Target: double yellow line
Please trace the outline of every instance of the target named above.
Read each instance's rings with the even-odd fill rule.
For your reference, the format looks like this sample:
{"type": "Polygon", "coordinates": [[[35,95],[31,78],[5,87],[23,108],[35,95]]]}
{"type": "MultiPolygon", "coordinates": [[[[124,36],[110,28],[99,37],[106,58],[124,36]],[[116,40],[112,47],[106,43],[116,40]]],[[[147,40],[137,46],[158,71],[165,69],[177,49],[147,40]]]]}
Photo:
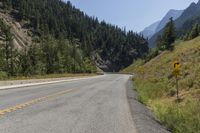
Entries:
{"type": "Polygon", "coordinates": [[[55,98],[62,95],[72,92],[78,90],[76,89],[70,89],[68,90],[67,90],[59,92],[49,95],[35,99],[28,101],[24,103],[13,106],[2,110],[0,110],[0,116],[5,115],[5,114],[13,112],[17,110],[22,109],[29,106],[45,101],[49,100],[53,98],[55,98]]]}

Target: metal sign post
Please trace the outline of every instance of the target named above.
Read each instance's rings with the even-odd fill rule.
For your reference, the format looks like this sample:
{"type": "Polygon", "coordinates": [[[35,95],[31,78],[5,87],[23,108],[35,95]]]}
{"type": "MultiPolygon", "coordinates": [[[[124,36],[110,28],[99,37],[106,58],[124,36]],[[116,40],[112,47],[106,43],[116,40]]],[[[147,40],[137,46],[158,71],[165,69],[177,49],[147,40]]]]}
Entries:
{"type": "Polygon", "coordinates": [[[174,61],[173,64],[173,69],[174,67],[173,73],[175,76],[176,80],[176,84],[177,96],[177,101],[179,101],[179,90],[178,79],[178,75],[180,75],[180,70],[181,66],[180,62],[176,61],[174,61]]]}

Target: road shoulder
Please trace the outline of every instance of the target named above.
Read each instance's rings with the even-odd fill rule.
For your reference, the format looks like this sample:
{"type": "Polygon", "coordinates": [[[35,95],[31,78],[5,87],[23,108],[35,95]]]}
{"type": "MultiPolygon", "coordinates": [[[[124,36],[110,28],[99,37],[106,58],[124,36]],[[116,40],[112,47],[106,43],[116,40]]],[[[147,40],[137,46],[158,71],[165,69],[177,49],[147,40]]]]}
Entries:
{"type": "Polygon", "coordinates": [[[49,84],[53,84],[65,82],[69,82],[74,81],[88,79],[97,78],[102,76],[104,75],[99,75],[101,76],[93,76],[81,77],[65,78],[61,78],[49,79],[41,80],[43,79],[35,80],[23,80],[23,82],[19,81],[13,81],[9,82],[13,84],[11,85],[0,86],[0,90],[4,90],[13,89],[26,87],[37,86],[49,84]]]}
{"type": "Polygon", "coordinates": [[[127,96],[130,107],[131,112],[133,120],[136,125],[135,126],[138,132],[139,133],[170,133],[170,132],[166,130],[166,128],[159,123],[155,118],[149,109],[144,105],[138,101],[137,92],[135,91],[134,90],[131,78],[130,79],[129,81],[128,81],[126,89],[127,89],[127,96]]]}

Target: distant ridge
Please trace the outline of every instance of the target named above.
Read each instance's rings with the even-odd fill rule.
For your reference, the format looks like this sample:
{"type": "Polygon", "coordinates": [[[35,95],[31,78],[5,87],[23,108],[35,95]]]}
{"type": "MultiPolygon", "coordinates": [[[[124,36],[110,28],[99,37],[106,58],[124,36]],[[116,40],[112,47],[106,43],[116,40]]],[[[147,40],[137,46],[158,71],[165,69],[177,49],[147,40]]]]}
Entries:
{"type": "MultiPolygon", "coordinates": [[[[200,1],[199,1],[196,3],[192,2],[189,6],[189,7],[184,10],[180,17],[175,20],[175,24],[177,29],[177,36],[179,37],[185,34],[188,30],[192,28],[193,24],[199,23],[200,25],[200,1]]],[[[158,36],[162,34],[163,29],[162,29],[154,35],[152,37],[149,41],[149,47],[153,48],[154,46],[155,48],[155,41],[158,36]]]]}
{"type": "Polygon", "coordinates": [[[159,32],[160,30],[164,28],[164,27],[167,23],[169,20],[169,18],[173,17],[174,21],[175,20],[181,16],[183,12],[183,10],[176,10],[172,9],[169,11],[168,12],[163,18],[160,23],[157,27],[155,32],[159,32]]]}
{"type": "Polygon", "coordinates": [[[144,35],[144,37],[149,38],[150,38],[155,34],[156,30],[156,29],[160,23],[160,21],[158,21],[154,23],[144,29],[144,30],[140,33],[144,35]]]}

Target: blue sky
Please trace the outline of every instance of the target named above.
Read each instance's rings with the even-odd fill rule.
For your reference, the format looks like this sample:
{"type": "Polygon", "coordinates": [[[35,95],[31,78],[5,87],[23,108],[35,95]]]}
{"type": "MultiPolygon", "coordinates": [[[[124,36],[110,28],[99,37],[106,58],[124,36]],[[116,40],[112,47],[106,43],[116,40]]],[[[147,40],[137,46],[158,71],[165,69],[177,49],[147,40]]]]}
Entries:
{"type": "Polygon", "coordinates": [[[82,11],[86,13],[90,16],[95,16],[99,18],[99,20],[104,20],[109,23],[116,25],[120,27],[126,27],[127,30],[131,30],[136,31],[138,32],[142,30],[147,26],[158,20],[162,19],[163,16],[171,9],[184,9],[189,6],[191,2],[196,2],[199,0],[70,0],[72,3],[74,5],[82,11]]]}

